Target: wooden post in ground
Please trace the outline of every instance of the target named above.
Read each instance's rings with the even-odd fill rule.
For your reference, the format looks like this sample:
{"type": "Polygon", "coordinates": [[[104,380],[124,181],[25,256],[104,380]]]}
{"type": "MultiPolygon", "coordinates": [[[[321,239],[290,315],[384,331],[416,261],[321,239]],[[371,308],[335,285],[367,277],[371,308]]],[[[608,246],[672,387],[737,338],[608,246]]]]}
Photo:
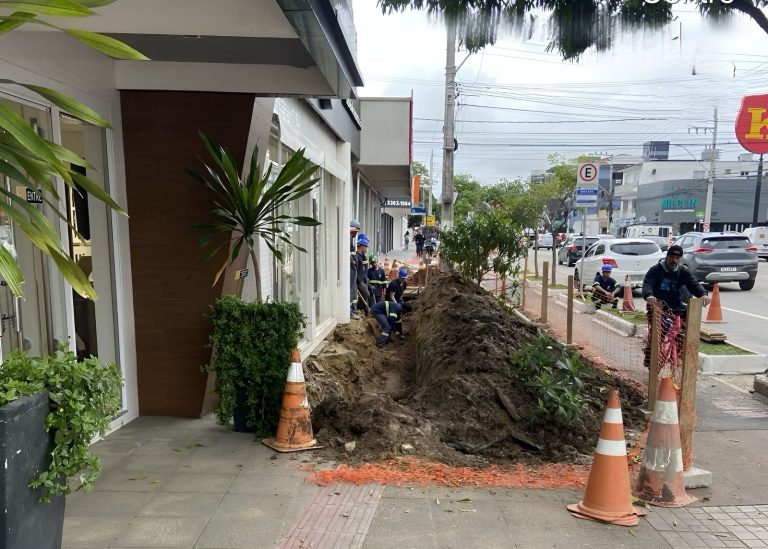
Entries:
{"type": "Polygon", "coordinates": [[[566,334],[566,343],[570,346],[573,342],[573,302],[574,296],[573,279],[573,275],[569,275],[568,278],[567,301],[566,334]]]}
{"type": "Polygon", "coordinates": [[[679,411],[679,423],[684,470],[688,470],[693,458],[692,446],[696,414],[696,386],[698,366],[698,353],[703,302],[701,298],[691,298],[688,303],[685,333],[679,411]]]}
{"type": "Polygon", "coordinates": [[[658,391],[658,367],[659,357],[660,335],[662,312],[660,303],[656,302],[653,306],[653,312],[651,325],[650,342],[650,353],[648,387],[648,399],[647,410],[652,412],[654,408],[658,391]]]}
{"type": "Polygon", "coordinates": [[[549,282],[548,278],[549,266],[549,262],[545,261],[543,264],[543,268],[542,272],[543,276],[542,281],[541,309],[540,318],[542,323],[547,324],[547,312],[548,292],[549,282]]]}
{"type": "Polygon", "coordinates": [[[528,258],[527,253],[524,259],[524,264],[522,280],[521,289],[521,295],[520,306],[523,311],[525,308],[525,295],[527,274],[528,264],[528,258]]]}

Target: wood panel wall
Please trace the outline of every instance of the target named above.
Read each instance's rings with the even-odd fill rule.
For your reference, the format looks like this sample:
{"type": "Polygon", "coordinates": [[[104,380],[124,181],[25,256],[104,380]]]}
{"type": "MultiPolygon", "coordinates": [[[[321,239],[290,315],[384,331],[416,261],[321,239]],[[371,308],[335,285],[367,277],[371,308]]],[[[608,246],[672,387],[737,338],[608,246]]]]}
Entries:
{"type": "Polygon", "coordinates": [[[186,167],[201,168],[198,156],[207,157],[197,132],[202,129],[215,140],[231,149],[241,160],[245,152],[254,101],[252,94],[235,94],[188,92],[121,91],[121,102],[125,155],[137,353],[139,404],[140,414],[191,417],[199,415],[204,394],[206,377],[199,368],[210,360],[210,351],[206,347],[211,322],[205,316],[214,300],[221,294],[221,282],[212,288],[212,281],[220,262],[200,263],[203,253],[196,243],[201,235],[191,227],[204,220],[211,209],[209,198],[200,185],[185,173],[186,167]]]}

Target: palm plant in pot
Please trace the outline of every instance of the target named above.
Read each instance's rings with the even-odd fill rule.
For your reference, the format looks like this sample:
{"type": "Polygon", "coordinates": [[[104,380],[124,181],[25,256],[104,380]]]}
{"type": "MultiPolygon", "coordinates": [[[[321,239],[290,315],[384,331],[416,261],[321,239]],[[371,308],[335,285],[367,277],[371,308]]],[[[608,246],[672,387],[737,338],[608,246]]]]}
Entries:
{"type": "Polygon", "coordinates": [[[272,417],[276,418],[275,401],[278,408],[290,351],[297,345],[305,320],[295,303],[263,302],[257,244],[262,242],[278,260],[283,261],[281,243],[305,253],[288,228],[293,225],[312,227],[321,224],[312,217],[284,214],[285,206],[311,192],[319,180],[315,175],[317,169],[304,155],[304,150],[298,150],[275,174],[271,165],[265,172],[258,161],[258,148],[254,146],[247,171],[242,177],[237,168],[238,162],[233,153],[201,132],[201,137],[211,160],[210,164],[204,161],[204,173],[188,170],[189,174],[207,189],[211,196],[212,220],[197,225],[205,234],[198,242],[199,246],[211,248],[202,260],[208,261],[219,255],[223,248],[227,254],[214,279],[215,285],[227,268],[243,253],[247,253],[253,265],[257,303],[247,304],[241,300],[242,278],[238,283],[237,297],[223,297],[212,307],[214,330],[209,342],[213,349],[211,363],[204,368],[216,374],[215,390],[220,398],[215,410],[220,423],[226,424],[234,416],[236,430],[267,431],[274,427],[272,417]]]}

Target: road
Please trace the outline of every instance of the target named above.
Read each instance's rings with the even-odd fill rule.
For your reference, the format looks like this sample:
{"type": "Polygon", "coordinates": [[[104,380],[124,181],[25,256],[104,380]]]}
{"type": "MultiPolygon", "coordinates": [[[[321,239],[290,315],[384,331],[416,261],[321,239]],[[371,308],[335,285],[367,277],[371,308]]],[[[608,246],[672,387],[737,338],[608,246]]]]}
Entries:
{"type": "MultiPolygon", "coordinates": [[[[753,351],[763,354],[768,354],[768,262],[760,259],[757,281],[755,287],[750,291],[741,291],[736,283],[723,284],[720,289],[721,306],[725,323],[711,326],[716,327],[726,334],[729,342],[753,351]]],[[[558,283],[567,283],[567,275],[573,275],[574,268],[558,264],[556,274],[558,283]]],[[[540,269],[546,259],[551,262],[551,251],[541,249],[538,255],[540,269]]],[[[644,308],[644,304],[637,290],[635,294],[635,308],[644,308]]],[[[529,253],[529,271],[533,272],[533,262],[534,254],[532,249],[529,253]]]]}

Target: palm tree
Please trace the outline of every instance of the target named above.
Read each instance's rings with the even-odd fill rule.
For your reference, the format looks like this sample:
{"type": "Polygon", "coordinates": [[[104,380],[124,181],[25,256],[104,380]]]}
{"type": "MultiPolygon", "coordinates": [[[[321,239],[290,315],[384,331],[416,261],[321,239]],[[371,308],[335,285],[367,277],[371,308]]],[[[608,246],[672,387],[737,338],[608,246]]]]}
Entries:
{"type": "Polygon", "coordinates": [[[227,256],[215,276],[213,284],[216,284],[228,265],[235,261],[245,245],[253,264],[258,300],[262,299],[259,263],[255,248],[260,238],[278,260],[283,261],[283,255],[278,246],[280,241],[302,252],[307,251],[293,242],[290,235],[283,227],[289,224],[304,226],[318,226],[320,222],[310,217],[286,215],[280,213],[283,206],[311,192],[319,180],[315,175],[316,169],[304,155],[304,149],[297,151],[286,163],[273,180],[271,165],[264,174],[258,162],[258,147],[254,147],[248,173],[242,178],[236,167],[238,163],[232,152],[216,143],[204,133],[199,132],[214,165],[204,163],[205,176],[191,170],[186,171],[210,191],[212,195],[214,221],[199,224],[195,227],[208,232],[198,243],[201,247],[213,246],[203,259],[209,262],[226,244],[228,248],[227,256]]]}
{"type": "MultiPolygon", "coordinates": [[[[4,103],[0,103],[0,174],[39,192],[50,210],[57,217],[67,223],[67,215],[62,209],[55,181],[60,179],[77,193],[81,189],[123,215],[128,215],[107,193],[87,177],[74,170],[72,166],[91,167],[87,161],[71,151],[42,137],[20,116],[4,103]]],[[[93,32],[60,27],[50,22],[50,18],[64,17],[73,18],[95,15],[91,8],[109,4],[114,0],[22,0],[0,4],[0,35],[12,31],[24,25],[38,25],[62,31],[89,47],[116,59],[147,60],[142,54],[116,39],[93,32]],[[3,13],[6,6],[17,11],[3,13]]],[[[85,297],[95,299],[96,294],[88,279],[61,244],[60,237],[47,217],[38,209],[13,193],[0,187],[0,210],[28,237],[32,244],[50,257],[73,289],[85,297]]],[[[41,96],[65,112],[85,122],[109,129],[109,123],[92,109],[58,91],[35,85],[0,78],[0,83],[21,86],[41,96]]],[[[0,245],[0,277],[17,297],[22,294],[23,275],[12,253],[0,245]]]]}

